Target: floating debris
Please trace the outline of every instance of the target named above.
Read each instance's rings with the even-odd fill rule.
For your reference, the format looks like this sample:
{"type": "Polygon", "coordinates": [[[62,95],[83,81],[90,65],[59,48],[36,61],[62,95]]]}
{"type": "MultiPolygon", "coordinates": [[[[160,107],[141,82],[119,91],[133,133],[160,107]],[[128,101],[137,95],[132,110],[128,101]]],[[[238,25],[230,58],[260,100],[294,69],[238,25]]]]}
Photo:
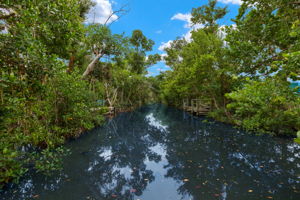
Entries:
{"type": "Polygon", "coordinates": [[[130,189],[131,194],[132,193],[134,193],[138,190],[134,189],[130,189]]]}

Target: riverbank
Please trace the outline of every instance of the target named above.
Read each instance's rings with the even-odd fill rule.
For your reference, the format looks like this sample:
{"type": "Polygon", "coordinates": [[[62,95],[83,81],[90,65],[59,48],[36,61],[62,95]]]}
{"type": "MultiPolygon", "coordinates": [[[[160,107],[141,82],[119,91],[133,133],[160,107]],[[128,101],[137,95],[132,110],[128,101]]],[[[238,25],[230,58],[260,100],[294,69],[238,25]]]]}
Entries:
{"type": "MultiPolygon", "coordinates": [[[[295,141],[299,143],[300,133],[300,121],[298,115],[300,111],[300,104],[296,103],[300,100],[298,95],[294,93],[295,101],[293,102],[286,102],[275,105],[273,110],[270,110],[271,105],[264,103],[265,101],[285,97],[279,96],[270,96],[260,97],[256,94],[246,100],[247,104],[246,108],[243,107],[246,102],[235,102],[227,103],[224,108],[217,108],[213,105],[209,104],[201,104],[201,100],[197,99],[192,99],[190,104],[185,98],[182,105],[179,103],[171,105],[177,108],[185,111],[197,116],[206,116],[218,121],[238,127],[246,131],[270,135],[278,137],[289,138],[296,138],[295,141]],[[261,97],[264,101],[258,101],[261,97]],[[251,112],[247,112],[247,110],[251,110],[251,112]]],[[[175,102],[181,102],[179,99],[175,102]]],[[[163,102],[167,105],[169,103],[163,102]]],[[[291,92],[288,89],[287,92],[291,92]]]]}
{"type": "MultiPolygon", "coordinates": [[[[137,108],[131,107],[119,107],[112,112],[107,112],[108,107],[99,107],[96,109],[87,109],[91,112],[85,114],[92,116],[96,118],[84,122],[85,126],[79,123],[73,123],[72,129],[65,129],[62,133],[58,130],[52,130],[49,134],[53,136],[51,141],[39,142],[34,146],[29,139],[27,143],[23,142],[16,150],[8,149],[3,149],[3,156],[0,161],[1,164],[0,189],[5,187],[8,183],[14,182],[18,182],[28,171],[33,169],[42,173],[51,174],[61,169],[61,159],[68,154],[68,150],[64,148],[68,142],[79,139],[89,131],[105,123],[105,118],[113,118],[122,113],[134,111],[133,110],[137,108]],[[54,137],[60,137],[59,141],[54,137]],[[76,124],[81,125],[76,128],[76,124]],[[13,154],[13,156],[8,156],[13,154]]],[[[69,123],[75,120],[76,116],[68,112],[68,118],[67,120],[69,123]]],[[[11,144],[18,144],[19,140],[11,141],[11,144]]],[[[5,134],[1,138],[2,142],[7,142],[5,139],[5,134]]],[[[48,138],[42,138],[45,140],[48,138]]]]}

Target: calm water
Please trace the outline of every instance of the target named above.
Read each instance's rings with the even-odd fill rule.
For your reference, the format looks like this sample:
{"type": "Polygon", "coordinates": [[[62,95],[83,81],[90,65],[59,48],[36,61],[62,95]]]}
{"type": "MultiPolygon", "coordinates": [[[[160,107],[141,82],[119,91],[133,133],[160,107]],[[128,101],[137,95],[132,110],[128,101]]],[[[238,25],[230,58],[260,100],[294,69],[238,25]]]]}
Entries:
{"type": "Polygon", "coordinates": [[[124,113],[108,121],[105,126],[96,129],[68,145],[72,153],[64,161],[64,171],[51,177],[47,177],[33,173],[27,175],[20,184],[0,194],[2,199],[34,199],[57,200],[89,200],[181,200],[260,200],[264,199],[287,200],[300,200],[300,146],[289,140],[248,134],[224,124],[191,116],[176,109],[159,105],[151,105],[130,113],[124,113]]]}

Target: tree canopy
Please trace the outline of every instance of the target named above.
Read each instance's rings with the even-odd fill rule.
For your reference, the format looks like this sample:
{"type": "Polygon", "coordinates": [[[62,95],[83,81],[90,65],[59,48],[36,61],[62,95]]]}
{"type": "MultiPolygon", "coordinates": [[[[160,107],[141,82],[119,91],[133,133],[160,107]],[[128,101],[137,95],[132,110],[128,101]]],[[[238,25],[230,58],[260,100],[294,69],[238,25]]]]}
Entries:
{"type": "Polygon", "coordinates": [[[183,39],[177,39],[166,49],[167,55],[165,60],[172,70],[164,73],[160,86],[162,93],[162,100],[170,104],[181,106],[183,99],[199,99],[211,105],[212,109],[210,116],[220,120],[240,125],[249,130],[259,131],[282,135],[295,135],[300,128],[299,94],[290,85],[292,81],[299,81],[300,68],[299,55],[299,3],[293,1],[283,0],[270,1],[244,0],[239,10],[238,16],[232,20],[234,24],[222,28],[217,21],[226,15],[227,8],[217,7],[217,1],[210,0],[207,5],[192,9],[192,24],[203,24],[203,28],[198,28],[192,31],[192,38],[190,42],[183,39]],[[226,34],[221,34],[224,30],[226,34]]]}

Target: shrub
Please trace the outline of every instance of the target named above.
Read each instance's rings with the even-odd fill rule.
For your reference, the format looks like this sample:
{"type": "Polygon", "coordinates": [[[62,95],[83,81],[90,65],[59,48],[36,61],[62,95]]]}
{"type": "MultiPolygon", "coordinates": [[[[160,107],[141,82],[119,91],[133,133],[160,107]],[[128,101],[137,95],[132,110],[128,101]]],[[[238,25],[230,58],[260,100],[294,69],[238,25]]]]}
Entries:
{"type": "Polygon", "coordinates": [[[39,96],[32,94],[26,98],[20,98],[13,96],[9,96],[5,101],[5,108],[2,112],[6,114],[2,117],[2,123],[3,127],[1,131],[0,146],[0,151],[1,155],[0,162],[0,186],[12,180],[17,181],[27,170],[28,166],[32,166],[37,170],[43,172],[47,172],[58,169],[60,165],[60,158],[67,152],[60,147],[67,138],[73,138],[78,136],[85,130],[93,128],[95,124],[99,124],[103,119],[102,113],[106,109],[99,109],[99,111],[95,111],[97,96],[101,95],[91,91],[90,92],[88,83],[81,79],[81,76],[75,73],[69,74],[62,72],[57,72],[54,76],[47,81],[43,86],[43,96],[39,96]]]}
{"type": "Polygon", "coordinates": [[[227,108],[233,112],[235,123],[244,127],[249,130],[260,131],[281,135],[296,135],[297,130],[300,130],[300,123],[299,119],[300,113],[300,98],[296,93],[289,88],[289,84],[287,83],[267,79],[263,81],[252,81],[247,84],[240,90],[225,95],[234,102],[227,105],[227,108]]]}

